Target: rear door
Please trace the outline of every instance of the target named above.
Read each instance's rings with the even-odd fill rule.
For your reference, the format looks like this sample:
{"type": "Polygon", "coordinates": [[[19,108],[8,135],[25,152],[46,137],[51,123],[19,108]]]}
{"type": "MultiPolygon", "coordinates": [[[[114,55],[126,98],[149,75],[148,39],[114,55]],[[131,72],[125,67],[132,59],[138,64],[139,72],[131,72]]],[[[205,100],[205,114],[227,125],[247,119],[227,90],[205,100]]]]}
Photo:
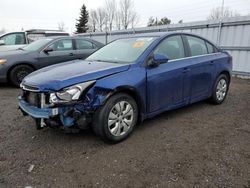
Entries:
{"type": "Polygon", "coordinates": [[[84,59],[86,58],[98,49],[96,45],[90,41],[83,39],[73,39],[75,40],[76,52],[75,51],[77,59],[84,59]]]}
{"type": "Polygon", "coordinates": [[[72,60],[76,59],[75,51],[73,46],[73,42],[72,39],[61,39],[59,40],[58,40],[49,45],[46,49],[51,49],[52,51],[46,53],[43,51],[40,52],[38,60],[40,67],[43,67],[55,64],[72,60]]]}
{"type": "Polygon", "coordinates": [[[195,102],[205,98],[209,96],[211,90],[213,77],[214,67],[214,58],[213,54],[209,54],[208,49],[207,42],[201,38],[189,35],[184,35],[184,38],[186,43],[189,50],[189,55],[190,55],[187,68],[188,68],[188,81],[190,84],[190,89],[189,93],[190,99],[190,103],[195,102]]]}
{"type": "Polygon", "coordinates": [[[184,81],[186,73],[185,68],[186,67],[185,52],[182,37],[179,35],[173,35],[175,36],[170,36],[163,40],[156,48],[152,53],[158,54],[162,54],[168,56],[169,60],[167,63],[161,64],[156,67],[147,67],[147,110],[151,113],[171,108],[175,106],[183,105],[185,102],[184,89],[185,91],[185,83],[184,81]]]}

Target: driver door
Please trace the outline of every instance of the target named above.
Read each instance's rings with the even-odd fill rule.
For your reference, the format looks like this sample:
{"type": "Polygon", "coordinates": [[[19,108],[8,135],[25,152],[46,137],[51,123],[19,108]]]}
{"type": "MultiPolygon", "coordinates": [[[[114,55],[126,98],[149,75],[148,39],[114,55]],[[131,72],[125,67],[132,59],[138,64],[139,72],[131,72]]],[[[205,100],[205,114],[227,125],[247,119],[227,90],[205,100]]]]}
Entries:
{"type": "Polygon", "coordinates": [[[76,58],[74,52],[73,43],[72,39],[61,39],[54,42],[46,48],[51,50],[49,52],[41,51],[38,58],[39,67],[41,68],[47,66],[53,65],[59,63],[68,61],[73,60],[76,58]]]}
{"type": "Polygon", "coordinates": [[[186,84],[185,86],[185,78],[187,77],[188,71],[186,67],[186,60],[181,58],[185,58],[185,52],[183,42],[181,35],[173,35],[175,36],[170,36],[163,40],[156,48],[153,52],[155,54],[159,54],[166,55],[169,59],[168,63],[161,64],[156,67],[147,67],[147,95],[148,97],[147,108],[150,113],[161,111],[183,105],[187,100],[187,91],[188,89],[186,84]]]}

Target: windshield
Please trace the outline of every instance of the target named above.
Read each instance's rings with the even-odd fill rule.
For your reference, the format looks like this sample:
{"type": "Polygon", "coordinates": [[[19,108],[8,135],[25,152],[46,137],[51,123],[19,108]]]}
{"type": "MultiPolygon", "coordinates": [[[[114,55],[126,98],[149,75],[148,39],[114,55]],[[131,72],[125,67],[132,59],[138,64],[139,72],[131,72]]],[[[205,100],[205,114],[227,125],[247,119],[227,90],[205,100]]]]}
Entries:
{"type": "Polygon", "coordinates": [[[110,62],[121,63],[133,63],[146,49],[150,44],[154,41],[155,37],[137,37],[133,38],[119,39],[105,46],[88,57],[87,60],[100,61],[110,62]]]}
{"type": "Polygon", "coordinates": [[[45,38],[47,39],[41,39],[31,43],[31,44],[28,45],[22,48],[23,50],[32,51],[36,51],[43,47],[45,45],[53,39],[45,38]]]}

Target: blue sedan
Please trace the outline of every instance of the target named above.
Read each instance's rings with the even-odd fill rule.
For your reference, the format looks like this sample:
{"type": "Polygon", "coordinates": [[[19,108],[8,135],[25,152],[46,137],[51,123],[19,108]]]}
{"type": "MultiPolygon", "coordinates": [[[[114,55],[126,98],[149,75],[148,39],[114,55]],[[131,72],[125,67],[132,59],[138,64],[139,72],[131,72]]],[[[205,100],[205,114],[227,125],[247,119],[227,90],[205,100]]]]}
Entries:
{"type": "Polygon", "coordinates": [[[225,100],[230,84],[232,68],[232,58],[228,53],[221,50],[209,41],[201,37],[192,34],[175,32],[173,33],[157,33],[133,36],[128,38],[119,39],[112,42],[95,52],[85,60],[71,61],[41,69],[25,77],[21,85],[23,93],[18,99],[20,108],[24,115],[30,115],[35,121],[38,129],[48,126],[51,127],[60,127],[68,131],[78,129],[84,129],[89,126],[93,127],[94,132],[104,140],[109,142],[116,143],[122,141],[130,135],[134,129],[136,124],[146,119],[168,110],[174,109],[203,100],[208,99],[215,104],[220,104],[225,100]]]}

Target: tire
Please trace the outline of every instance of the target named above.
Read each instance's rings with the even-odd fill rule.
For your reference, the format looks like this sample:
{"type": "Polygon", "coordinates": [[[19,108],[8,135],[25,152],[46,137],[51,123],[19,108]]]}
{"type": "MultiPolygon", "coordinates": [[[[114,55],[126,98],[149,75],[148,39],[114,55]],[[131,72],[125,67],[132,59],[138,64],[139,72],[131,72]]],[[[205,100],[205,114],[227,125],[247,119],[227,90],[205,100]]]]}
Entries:
{"type": "Polygon", "coordinates": [[[9,79],[12,85],[17,86],[15,87],[19,87],[21,82],[22,82],[23,78],[35,70],[30,66],[28,65],[18,65],[16,66],[10,71],[9,75],[9,79]]]}
{"type": "Polygon", "coordinates": [[[93,130],[97,135],[101,137],[102,140],[109,143],[117,143],[129,137],[129,136],[132,132],[137,122],[138,116],[138,109],[137,105],[135,101],[132,97],[128,95],[123,93],[119,93],[114,95],[101,107],[95,112],[92,126],[93,130]]]}
{"type": "Polygon", "coordinates": [[[213,94],[212,92],[211,102],[214,104],[219,104],[223,103],[227,95],[229,87],[229,80],[228,76],[224,75],[226,74],[222,74],[217,77],[219,78],[217,78],[213,88],[213,94]]]}

